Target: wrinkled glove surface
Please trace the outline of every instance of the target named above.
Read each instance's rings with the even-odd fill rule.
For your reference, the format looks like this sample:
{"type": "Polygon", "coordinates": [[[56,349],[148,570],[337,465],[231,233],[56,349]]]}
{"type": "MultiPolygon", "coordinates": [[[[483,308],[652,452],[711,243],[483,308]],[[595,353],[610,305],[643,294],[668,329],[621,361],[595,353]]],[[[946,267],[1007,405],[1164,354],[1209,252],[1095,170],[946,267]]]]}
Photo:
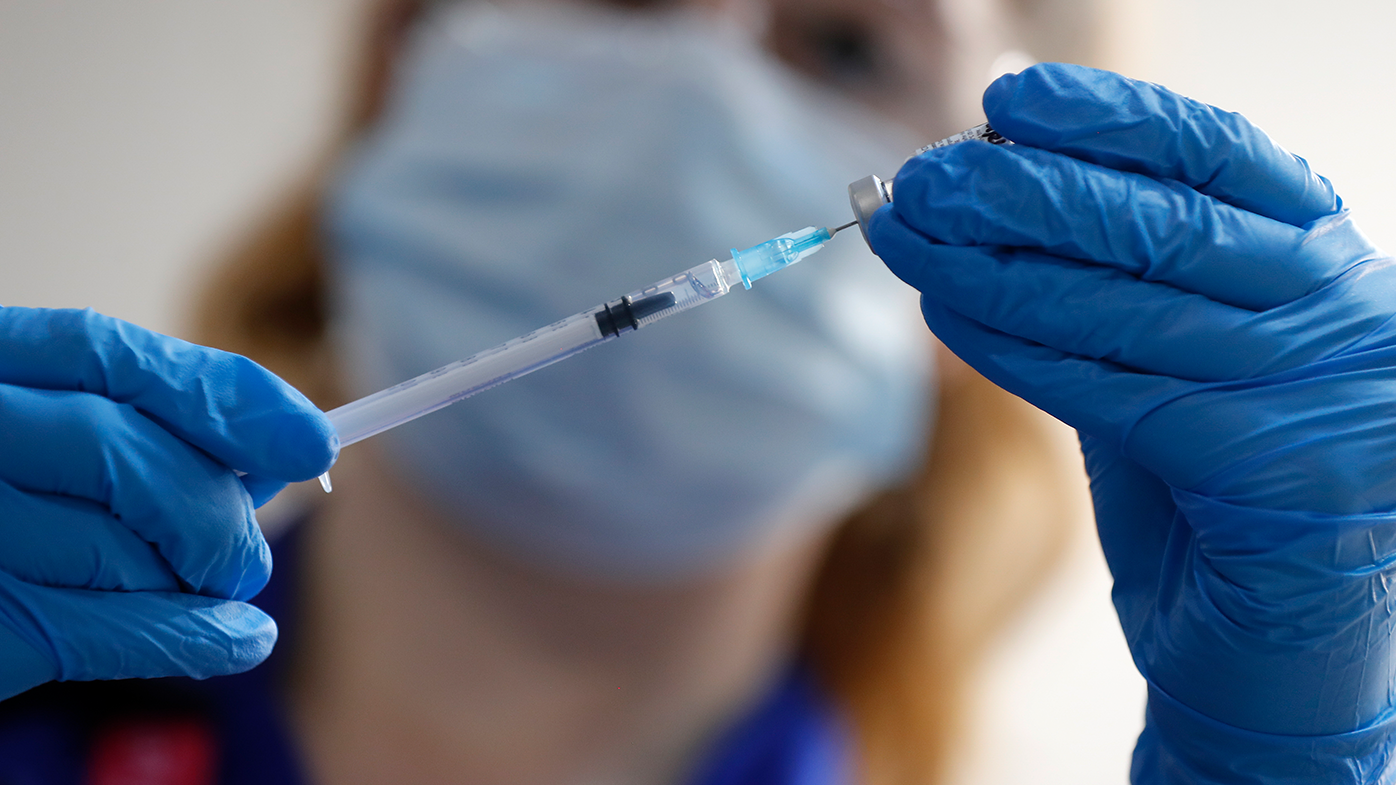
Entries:
{"type": "Polygon", "coordinates": [[[987,377],[1076,428],[1081,435],[1102,544],[1115,580],[1114,601],[1135,662],[1149,683],[1149,710],[1132,775],[1140,783],[1388,782],[1393,728],[1393,561],[1396,557],[1396,263],[1364,238],[1328,182],[1241,117],[1108,72],[1048,63],[996,81],[983,97],[989,123],[1016,145],[959,144],[907,162],[895,181],[895,201],[873,217],[873,247],[899,277],[921,291],[925,320],[946,345],[987,377]]]}
{"type": "Polygon", "coordinates": [[[271,558],[253,512],[288,482],[315,478],[334,461],[338,444],[332,427],[321,412],[291,387],[245,358],[159,335],[93,311],[0,308],[0,699],[48,681],[170,676],[205,677],[247,670],[267,657],[277,636],[274,621],[244,601],[257,593],[270,576],[271,558]]]}

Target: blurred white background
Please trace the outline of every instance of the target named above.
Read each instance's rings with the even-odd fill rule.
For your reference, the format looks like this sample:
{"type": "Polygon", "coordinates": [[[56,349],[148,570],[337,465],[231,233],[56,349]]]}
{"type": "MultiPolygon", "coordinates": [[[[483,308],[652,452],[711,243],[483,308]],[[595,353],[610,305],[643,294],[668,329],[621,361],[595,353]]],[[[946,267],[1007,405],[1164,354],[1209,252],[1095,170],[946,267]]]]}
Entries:
{"type": "MultiPolygon", "coordinates": [[[[364,0],[122,0],[0,0],[0,304],[90,307],[166,332],[180,333],[187,298],[205,262],[306,166],[328,138],[342,107],[341,78],[364,0]]],[[[1104,0],[1116,18],[1112,61],[1118,69],[1247,115],[1333,180],[1377,243],[1396,250],[1396,148],[1386,138],[1396,123],[1396,70],[1390,66],[1389,39],[1396,26],[1396,5],[1388,0],[1357,0],[1320,6],[1308,0],[1104,0]]],[[[985,673],[960,784],[1113,785],[1125,782],[1130,748],[1142,721],[1142,691],[1113,618],[1103,561],[1084,520],[1070,558],[1047,591],[1004,637],[985,673]]]]}
{"type": "Polygon", "coordinates": [[[183,302],[203,264],[235,236],[288,183],[303,174],[339,118],[346,61],[356,37],[363,0],[123,0],[117,4],[91,0],[0,0],[0,269],[4,270],[0,304],[92,308],[165,332],[179,332],[185,313],[183,302]]]}

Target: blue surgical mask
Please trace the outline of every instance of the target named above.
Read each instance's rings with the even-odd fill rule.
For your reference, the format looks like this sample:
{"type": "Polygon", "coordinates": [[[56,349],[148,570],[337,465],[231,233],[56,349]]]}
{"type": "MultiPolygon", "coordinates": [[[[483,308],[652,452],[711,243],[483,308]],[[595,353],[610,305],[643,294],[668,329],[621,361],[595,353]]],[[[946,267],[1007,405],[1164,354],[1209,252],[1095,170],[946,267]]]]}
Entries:
{"type": "MultiPolygon", "coordinates": [[[[478,351],[682,269],[803,226],[847,221],[846,183],[870,173],[894,171],[914,141],[789,73],[747,38],[700,15],[634,16],[574,8],[501,12],[482,4],[442,10],[418,33],[385,116],[348,161],[329,196],[336,335],[352,395],[371,392],[478,351]]],[[[914,295],[876,260],[856,234],[839,238],[820,254],[757,285],[436,413],[381,437],[381,448],[397,470],[477,537],[519,556],[579,574],[630,580],[678,578],[720,568],[751,550],[816,536],[874,490],[903,478],[919,462],[928,434],[930,347],[914,295]]]]}

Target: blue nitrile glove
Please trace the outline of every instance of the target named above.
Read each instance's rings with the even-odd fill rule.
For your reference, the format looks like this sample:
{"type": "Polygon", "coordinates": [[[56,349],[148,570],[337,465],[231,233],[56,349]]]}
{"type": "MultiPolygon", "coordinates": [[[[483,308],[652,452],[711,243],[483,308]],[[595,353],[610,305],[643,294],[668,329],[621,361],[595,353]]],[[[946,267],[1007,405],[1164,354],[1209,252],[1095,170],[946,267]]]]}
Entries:
{"type": "Polygon", "coordinates": [[[0,699],[50,680],[82,680],[181,675],[198,678],[244,671],[267,657],[277,636],[273,620],[244,601],[259,591],[270,575],[271,559],[252,510],[291,481],[313,478],[327,469],[337,453],[337,437],[325,416],[294,389],[246,358],[189,344],[89,311],[0,308],[0,699]]]}
{"type": "Polygon", "coordinates": [[[1240,117],[1110,73],[1072,66],[1043,65],[993,83],[983,101],[992,126],[1019,145],[960,144],[910,160],[895,179],[895,203],[875,215],[870,232],[876,250],[899,277],[920,290],[927,322],[949,348],[995,382],[1077,428],[1082,438],[1101,540],[1115,580],[1114,599],[1135,662],[1150,684],[1147,725],[1136,750],[1133,777],[1139,783],[1391,782],[1393,775],[1393,613],[1396,552],[1396,262],[1377,251],[1355,226],[1329,183],[1240,117]]]}

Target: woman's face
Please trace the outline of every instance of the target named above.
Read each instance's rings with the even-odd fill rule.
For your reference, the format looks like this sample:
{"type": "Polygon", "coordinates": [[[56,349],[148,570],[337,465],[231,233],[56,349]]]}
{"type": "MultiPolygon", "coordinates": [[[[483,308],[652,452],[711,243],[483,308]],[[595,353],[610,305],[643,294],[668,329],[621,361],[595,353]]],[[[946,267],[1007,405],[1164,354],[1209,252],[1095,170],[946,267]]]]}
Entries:
{"type": "MultiPolygon", "coordinates": [[[[848,182],[872,171],[889,172],[915,144],[801,85],[751,44],[795,33],[778,48],[792,65],[851,97],[911,96],[933,82],[900,60],[857,66],[859,42],[872,35],[872,22],[843,44],[833,26],[849,4],[718,7],[755,34],[728,36],[712,21],[643,12],[581,13],[543,0],[497,1],[445,9],[422,27],[394,100],[392,116],[366,138],[337,181],[329,221],[340,277],[343,351],[354,353],[352,389],[364,394],[545,324],[574,300],[578,282],[628,287],[814,221],[847,220],[848,182]]],[[[930,371],[914,298],[851,237],[821,254],[818,271],[762,284],[761,290],[685,317],[685,329],[657,330],[619,352],[602,352],[510,385],[510,395],[477,398],[387,440],[393,457],[460,520],[503,547],[589,574],[635,578],[690,576],[727,564],[745,551],[821,532],[869,489],[902,478],[919,456],[930,371]]],[[[844,26],[878,19],[877,30],[892,33],[893,16],[863,14],[844,26]]]]}
{"type": "MultiPolygon", "coordinates": [[[[982,121],[978,98],[991,77],[990,68],[1000,55],[1017,47],[1013,26],[1016,17],[1007,10],[1003,0],[563,0],[643,11],[689,7],[709,9],[757,32],[768,50],[791,68],[847,96],[904,125],[931,141],[982,121]]],[[[558,2],[554,0],[494,0],[499,5],[558,2]]]]}

